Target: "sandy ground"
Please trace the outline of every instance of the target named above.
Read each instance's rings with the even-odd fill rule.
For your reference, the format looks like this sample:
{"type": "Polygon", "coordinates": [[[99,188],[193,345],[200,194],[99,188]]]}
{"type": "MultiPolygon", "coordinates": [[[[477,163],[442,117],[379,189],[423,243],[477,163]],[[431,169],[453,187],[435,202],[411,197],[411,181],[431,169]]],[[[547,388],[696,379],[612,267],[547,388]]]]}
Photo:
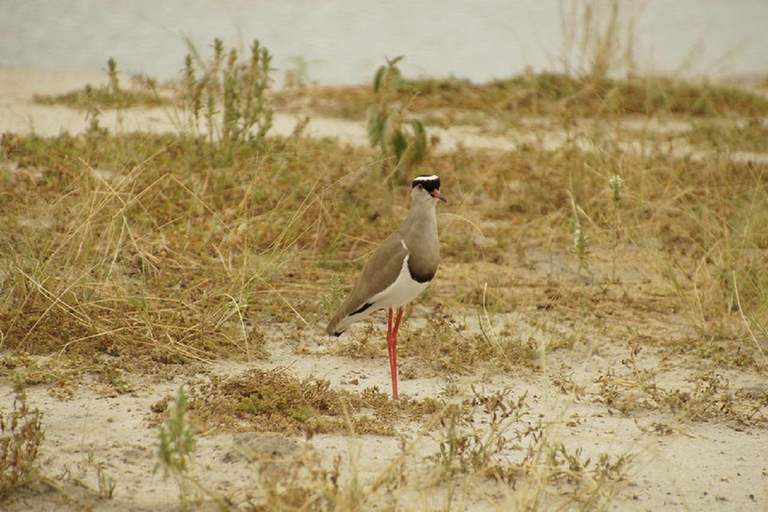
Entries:
{"type": "MultiPolygon", "coordinates": [[[[572,447],[581,447],[585,455],[634,454],[636,458],[627,478],[627,487],[612,503],[611,510],[676,510],[749,511],[768,510],[768,432],[761,428],[742,428],[727,421],[690,422],[662,410],[623,415],[602,405],[597,377],[615,369],[617,380],[626,370],[627,346],[604,344],[594,341],[578,343],[570,350],[547,353],[540,371],[521,369],[510,375],[462,377],[460,386],[478,382],[490,389],[512,388],[515,396],[528,392],[526,422],[551,421],[555,426],[551,436],[572,447]],[[554,383],[565,374],[580,393],[562,393],[554,383]],[[655,427],[665,425],[663,435],[655,427]]],[[[81,382],[70,401],[54,397],[44,385],[27,389],[31,405],[43,411],[45,438],[39,458],[45,481],[15,493],[2,510],[172,510],[178,506],[178,491],[174,481],[154,472],[156,429],[150,425],[152,406],[195,378],[188,375],[163,379],[132,374],[135,392],[107,397],[81,382]],[[98,499],[99,473],[116,483],[113,499],[98,499]]],[[[252,460],[259,450],[287,453],[313,449],[328,461],[337,453],[345,460],[357,460],[363,483],[382,473],[398,455],[399,438],[369,436],[316,435],[310,440],[275,435],[201,435],[195,470],[204,475],[207,488],[238,503],[246,500],[257,478],[252,460]]],[[[101,78],[0,69],[0,130],[53,136],[63,131],[80,132],[85,128],[85,114],[65,108],[32,105],[31,94],[69,91],[101,78]]],[[[278,326],[269,341],[270,360],[251,365],[219,362],[205,368],[209,374],[233,375],[250,367],[289,367],[297,376],[312,375],[327,379],[336,387],[358,390],[375,385],[388,390],[389,378],[385,356],[370,360],[326,355],[323,348],[334,342],[306,330],[300,343],[309,348],[309,355],[298,355],[278,326]]],[[[682,339],[692,335],[680,313],[662,307],[656,312],[624,310],[616,323],[641,329],[657,339],[682,339]]],[[[113,132],[137,130],[154,131],[174,130],[165,111],[158,109],[104,113],[101,123],[113,132]]],[[[451,151],[459,141],[467,147],[515,148],[520,134],[487,136],[470,127],[441,131],[441,150],[451,151]]],[[[403,360],[402,392],[416,398],[439,397],[446,386],[445,378],[421,370],[418,362],[403,360]]],[[[313,136],[331,136],[353,144],[365,143],[364,125],[352,122],[313,118],[306,133],[313,136]]],[[[517,270],[524,279],[519,286],[532,288],[552,275],[551,254],[533,250],[526,255],[532,265],[517,270]]],[[[664,367],[657,378],[660,385],[685,386],[686,371],[654,358],[653,350],[648,348],[644,364],[664,367]]],[[[497,327],[506,322],[540,337],[544,334],[530,327],[537,308],[531,307],[492,321],[497,327]]],[[[465,504],[470,510],[510,510],[517,498],[511,488],[507,494],[465,504]]],[[[631,292],[642,287],[643,263],[628,258],[620,273],[623,285],[631,292]]],[[[754,388],[766,394],[765,380],[748,372],[727,372],[732,388],[754,388]]],[[[297,120],[293,115],[276,115],[275,131],[290,135],[297,120]]],[[[405,339],[423,321],[426,305],[416,307],[404,329],[405,339]]],[[[564,332],[575,328],[573,320],[549,318],[553,329],[564,332]]],[[[0,407],[8,408],[14,399],[10,387],[0,385],[0,407]]],[[[434,438],[410,433],[426,452],[436,447],[434,438]]],[[[402,510],[426,510],[440,503],[400,503],[402,510]]]]}

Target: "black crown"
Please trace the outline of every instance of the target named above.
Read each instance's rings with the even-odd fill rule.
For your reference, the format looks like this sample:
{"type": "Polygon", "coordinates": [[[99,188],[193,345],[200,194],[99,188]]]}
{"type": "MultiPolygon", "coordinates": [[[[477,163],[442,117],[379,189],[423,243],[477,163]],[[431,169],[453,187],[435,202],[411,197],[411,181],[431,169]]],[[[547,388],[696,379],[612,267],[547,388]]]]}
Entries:
{"type": "Polygon", "coordinates": [[[412,183],[412,188],[414,188],[418,185],[421,185],[427,192],[431,192],[436,189],[439,190],[440,188],[440,178],[435,175],[422,175],[415,178],[412,183]]]}

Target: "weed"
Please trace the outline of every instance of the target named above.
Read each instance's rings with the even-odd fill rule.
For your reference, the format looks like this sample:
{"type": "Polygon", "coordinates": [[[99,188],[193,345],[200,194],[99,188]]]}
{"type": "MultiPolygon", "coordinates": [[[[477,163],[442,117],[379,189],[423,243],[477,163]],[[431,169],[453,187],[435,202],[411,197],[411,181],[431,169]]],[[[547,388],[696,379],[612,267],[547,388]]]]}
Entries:
{"type": "Polygon", "coordinates": [[[247,62],[241,62],[235,47],[227,51],[221,39],[214,39],[213,54],[209,61],[203,61],[189,41],[191,52],[185,59],[182,99],[186,121],[181,126],[193,129],[193,133],[200,133],[200,122],[204,119],[209,143],[216,143],[227,163],[244,144],[263,151],[266,147],[266,136],[272,126],[273,111],[266,93],[272,82],[270,77],[272,57],[267,48],[261,46],[258,40],[254,40],[250,48],[250,56],[247,62]]]}
{"type": "Polygon", "coordinates": [[[765,142],[768,138],[768,124],[759,118],[751,118],[747,120],[738,120],[731,122],[724,122],[720,120],[715,120],[711,122],[701,122],[696,124],[695,128],[686,132],[682,135],[688,142],[698,147],[725,153],[730,153],[740,151],[761,153],[765,151],[766,146],[765,142]]]}
{"type": "Polygon", "coordinates": [[[165,477],[172,475],[179,487],[180,499],[185,509],[190,505],[191,494],[192,490],[190,473],[197,445],[197,441],[194,429],[188,422],[187,415],[190,399],[186,389],[182,386],[178,390],[169,407],[170,418],[159,427],[157,436],[158,440],[158,461],[156,470],[161,468],[165,477]]]}
{"type": "Polygon", "coordinates": [[[187,422],[187,411],[190,403],[189,394],[182,385],[178,390],[169,407],[170,417],[168,421],[159,427],[158,434],[158,454],[159,460],[158,467],[162,468],[165,475],[171,474],[182,475],[190,469],[196,446],[196,438],[193,427],[187,422]]]}
{"type": "MultiPolygon", "coordinates": [[[[31,226],[7,233],[2,246],[3,281],[10,292],[3,296],[4,348],[23,348],[33,335],[38,341],[33,346],[35,351],[94,349],[115,355],[130,347],[150,347],[150,353],[163,360],[194,360],[228,345],[248,357],[261,357],[263,338],[247,316],[252,292],[270,290],[270,282],[292,251],[297,236],[308,236],[296,218],[296,208],[310,215],[318,215],[319,202],[305,201],[312,187],[301,184],[302,165],[290,165],[298,172],[292,176],[232,173],[230,169],[204,170],[192,144],[186,145],[174,138],[141,136],[84,141],[65,137],[44,142],[35,138],[2,147],[29,165],[43,165],[49,187],[27,189],[38,198],[28,205],[37,212],[25,211],[24,202],[13,200],[4,213],[18,220],[34,214],[54,219],[54,236],[31,226]],[[76,151],[106,173],[104,179],[92,174],[93,167],[84,165],[79,173],[67,162],[69,151],[76,151]],[[285,188],[265,185],[269,181],[293,184],[285,196],[285,188]],[[184,241],[173,234],[181,225],[190,237],[184,241]],[[69,189],[73,192],[57,199],[53,189],[69,189]],[[66,279],[50,277],[67,267],[66,279]],[[173,175],[187,166],[192,166],[187,174],[173,175]],[[214,335],[214,331],[225,334],[229,341],[214,335]],[[225,214],[232,202],[240,206],[225,214]],[[243,185],[242,194],[232,192],[243,185]],[[122,172],[126,159],[130,167],[122,172]],[[172,301],[182,308],[169,307],[172,301]]],[[[330,155],[319,150],[288,155],[320,163],[330,155]]]]}
{"type": "Polygon", "coordinates": [[[350,461],[349,475],[344,474],[345,467],[340,456],[334,457],[330,465],[324,464],[321,455],[308,446],[296,456],[288,457],[265,457],[257,462],[258,487],[263,493],[263,498],[250,500],[251,510],[257,512],[277,510],[288,511],[301,511],[310,510],[319,512],[349,510],[365,510],[370,504],[374,495],[364,492],[356,476],[356,461],[350,461]]]}
{"type": "Polygon", "coordinates": [[[590,253],[589,246],[589,236],[586,234],[582,224],[581,217],[585,215],[584,209],[577,203],[578,193],[573,176],[569,176],[569,192],[572,214],[572,218],[569,223],[571,233],[573,237],[572,241],[571,252],[577,256],[578,260],[578,272],[584,271],[589,272],[588,257],[590,253]]]}
{"type": "Polygon", "coordinates": [[[114,478],[107,475],[103,464],[99,463],[95,465],[96,469],[98,482],[98,494],[101,499],[113,499],[114,493],[117,483],[114,478]]]}
{"type": "Polygon", "coordinates": [[[86,120],[88,123],[87,133],[92,136],[103,136],[108,134],[108,130],[100,126],[99,121],[101,113],[94,98],[94,90],[90,85],[86,85],[85,90],[86,120]]]}
{"type": "Polygon", "coordinates": [[[334,274],[329,281],[326,292],[321,296],[320,301],[324,314],[324,316],[331,316],[334,311],[335,305],[339,304],[343,298],[344,291],[342,287],[340,275],[334,274]]]}
{"type": "Polygon", "coordinates": [[[623,195],[623,178],[618,175],[613,175],[609,181],[609,186],[612,194],[613,208],[613,241],[611,250],[612,254],[612,281],[616,282],[617,277],[616,270],[616,261],[621,232],[621,211],[623,195]]]}
{"type": "Polygon", "coordinates": [[[117,68],[117,64],[114,58],[109,58],[107,63],[108,67],[107,72],[109,78],[109,82],[107,86],[107,92],[112,95],[116,97],[124,93],[121,89],[119,84],[119,80],[117,68]]]}
{"type": "Polygon", "coordinates": [[[675,415],[678,421],[707,421],[717,418],[734,423],[740,427],[761,425],[768,422],[768,402],[762,393],[752,393],[748,388],[731,391],[729,382],[720,374],[715,371],[705,371],[690,375],[685,380],[690,384],[687,388],[677,387],[665,387],[657,384],[657,371],[639,368],[637,364],[639,350],[633,350],[630,356],[622,361],[630,370],[630,378],[621,378],[612,368],[598,378],[601,388],[599,402],[626,415],[641,410],[665,410],[675,415]]]}
{"type": "MultiPolygon", "coordinates": [[[[373,91],[377,102],[370,108],[368,114],[368,139],[372,147],[379,146],[384,160],[385,169],[392,170],[387,173],[396,174],[403,164],[407,170],[411,164],[420,162],[425,158],[427,147],[427,140],[425,128],[419,120],[412,120],[410,133],[403,128],[405,115],[403,106],[396,107],[393,101],[396,93],[400,86],[401,73],[396,64],[404,57],[400,56],[393,59],[387,59],[387,65],[379,68],[374,76],[373,91]]],[[[407,179],[410,174],[401,171],[398,182],[402,182],[407,179]]]]}
{"type": "Polygon", "coordinates": [[[429,459],[437,464],[438,480],[447,486],[446,492],[448,503],[457,501],[458,482],[464,481],[466,487],[477,488],[485,479],[515,490],[513,499],[518,505],[525,504],[526,510],[538,510],[543,504],[545,497],[555,489],[559,496],[569,496],[560,506],[564,507],[577,502],[589,510],[609,502],[622,489],[625,475],[633,459],[631,453],[614,457],[601,453],[595,461],[582,455],[582,449],[569,450],[564,443],[555,440],[555,425],[527,424],[526,393],[514,399],[508,388],[487,394],[484,390],[473,388],[471,397],[460,404],[449,404],[435,417],[439,425],[430,426],[438,440],[438,449],[429,459]]]}
{"type": "Polygon", "coordinates": [[[470,474],[488,477],[513,484],[519,472],[508,462],[506,451],[510,448],[509,444],[512,440],[507,432],[510,426],[520,421],[525,414],[524,409],[526,393],[515,400],[510,397],[511,389],[504,389],[486,396],[482,391],[472,386],[472,398],[467,402],[467,406],[449,405],[442,411],[439,421],[444,430],[444,438],[439,441],[439,450],[433,457],[441,469],[441,478],[450,480],[459,474],[470,474]],[[472,413],[476,408],[480,408],[487,418],[487,426],[466,430],[474,424],[472,413]]]}
{"type": "Polygon", "coordinates": [[[610,178],[609,183],[610,188],[612,193],[612,199],[614,203],[617,207],[621,205],[623,190],[623,184],[624,180],[619,175],[615,175],[610,178]]]}
{"type": "Polygon", "coordinates": [[[571,231],[573,235],[572,252],[577,256],[579,264],[577,269],[580,271],[582,270],[589,271],[588,258],[590,252],[589,249],[589,236],[584,231],[582,227],[578,222],[572,223],[571,231]]]}
{"type": "Polygon", "coordinates": [[[12,411],[0,412],[0,501],[7,497],[14,489],[27,483],[34,479],[37,466],[37,459],[39,447],[44,437],[44,432],[41,427],[41,413],[36,409],[31,411],[27,404],[26,393],[21,385],[16,385],[14,389],[15,397],[12,411]]]}

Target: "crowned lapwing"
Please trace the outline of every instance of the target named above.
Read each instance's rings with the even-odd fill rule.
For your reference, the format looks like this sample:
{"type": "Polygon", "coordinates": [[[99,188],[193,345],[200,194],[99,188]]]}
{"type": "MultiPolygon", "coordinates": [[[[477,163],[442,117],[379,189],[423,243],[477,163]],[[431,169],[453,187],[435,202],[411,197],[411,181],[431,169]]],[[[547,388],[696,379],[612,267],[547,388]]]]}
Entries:
{"type": "Polygon", "coordinates": [[[422,292],[435,275],[439,261],[439,244],[436,219],[436,205],[438,200],[447,201],[440,191],[440,178],[434,175],[416,177],[412,183],[412,201],[409,213],[402,225],[377,248],[364,268],[355,286],[329,323],[326,330],[328,334],[338,336],[354,323],[367,317],[377,310],[388,309],[388,322],[387,341],[391,374],[393,398],[398,399],[396,343],[404,307],[422,292]],[[393,321],[394,311],[397,317],[393,321]]]}

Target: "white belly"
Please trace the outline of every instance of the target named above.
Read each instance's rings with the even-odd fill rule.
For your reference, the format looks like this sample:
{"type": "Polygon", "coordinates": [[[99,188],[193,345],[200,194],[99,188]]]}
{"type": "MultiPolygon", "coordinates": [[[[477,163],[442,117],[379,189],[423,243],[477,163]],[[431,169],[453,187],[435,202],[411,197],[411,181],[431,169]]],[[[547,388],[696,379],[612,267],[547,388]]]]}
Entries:
{"type": "Polygon", "coordinates": [[[361,312],[351,314],[338,324],[337,331],[342,332],[352,324],[365,318],[377,311],[390,308],[395,309],[403,307],[414,299],[426,289],[428,282],[420,283],[411,278],[408,266],[408,256],[406,256],[399,274],[394,283],[382,291],[378,293],[366,301],[371,306],[364,308],[361,312]]]}
{"type": "Polygon", "coordinates": [[[381,292],[377,294],[369,301],[375,304],[378,309],[386,309],[391,308],[396,309],[406,305],[414,299],[426,289],[428,282],[420,283],[414,280],[411,276],[408,267],[408,255],[404,259],[400,273],[394,283],[381,292]]]}

